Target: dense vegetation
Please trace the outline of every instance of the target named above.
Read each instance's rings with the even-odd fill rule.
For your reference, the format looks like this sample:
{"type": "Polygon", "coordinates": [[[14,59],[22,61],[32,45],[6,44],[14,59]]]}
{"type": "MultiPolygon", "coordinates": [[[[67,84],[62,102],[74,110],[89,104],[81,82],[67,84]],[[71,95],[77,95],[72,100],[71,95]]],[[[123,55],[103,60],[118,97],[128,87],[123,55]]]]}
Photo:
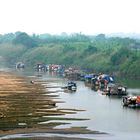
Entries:
{"type": "Polygon", "coordinates": [[[135,39],[127,38],[113,37],[107,38],[104,34],[100,34],[96,36],[88,36],[81,34],[75,34],[67,35],[65,32],[60,35],[56,35],[44,34],[38,35],[32,34],[34,35],[29,35],[23,32],[17,32],[15,33],[11,33],[3,35],[0,35],[0,60],[1,64],[8,64],[13,65],[17,62],[20,61],[24,62],[26,66],[33,66],[39,62],[47,64],[64,64],[67,66],[77,66],[83,69],[87,69],[92,71],[111,72],[118,74],[122,74],[128,76],[140,77],[140,41],[135,39]]]}

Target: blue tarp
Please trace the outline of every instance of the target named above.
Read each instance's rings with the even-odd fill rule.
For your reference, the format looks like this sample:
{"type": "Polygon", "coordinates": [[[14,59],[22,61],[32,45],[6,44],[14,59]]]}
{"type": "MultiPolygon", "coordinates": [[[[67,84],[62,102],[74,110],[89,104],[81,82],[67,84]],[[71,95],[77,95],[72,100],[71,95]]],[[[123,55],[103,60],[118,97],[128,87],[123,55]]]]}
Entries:
{"type": "Polygon", "coordinates": [[[86,79],[90,79],[96,77],[96,75],[88,74],[89,75],[85,75],[84,78],[86,79]]]}
{"type": "Polygon", "coordinates": [[[103,75],[102,79],[103,77],[103,79],[108,81],[110,83],[114,82],[114,77],[112,77],[108,75],[103,75]]]}

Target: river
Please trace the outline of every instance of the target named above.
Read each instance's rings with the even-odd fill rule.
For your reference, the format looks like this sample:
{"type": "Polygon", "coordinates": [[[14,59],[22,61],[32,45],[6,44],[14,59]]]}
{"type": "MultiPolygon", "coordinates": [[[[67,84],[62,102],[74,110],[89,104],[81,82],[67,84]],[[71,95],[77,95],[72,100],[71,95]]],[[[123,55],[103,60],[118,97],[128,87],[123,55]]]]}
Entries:
{"type": "MultiPolygon", "coordinates": [[[[69,93],[65,92],[60,88],[61,86],[65,86],[68,80],[55,74],[56,73],[41,73],[22,71],[18,71],[19,76],[20,75],[25,75],[30,77],[33,76],[37,75],[37,74],[42,77],[40,78],[45,81],[51,81],[48,86],[50,86],[53,88],[48,88],[49,91],[57,91],[57,93],[51,93],[59,95],[59,96],[58,100],[64,101],[64,103],[58,103],[57,106],[59,108],[69,108],[81,110],[86,110],[84,111],[79,111],[75,114],[68,114],[64,116],[67,118],[80,118],[87,119],[89,120],[77,121],[72,121],[68,120],[64,122],[67,122],[71,124],[60,125],[56,127],[58,128],[81,127],[86,127],[91,130],[95,130],[97,131],[109,133],[111,135],[104,136],[96,135],[95,134],[94,139],[101,140],[120,140],[124,139],[131,140],[139,140],[140,134],[140,111],[139,109],[135,109],[123,107],[122,102],[122,98],[120,97],[111,97],[103,95],[102,95],[100,91],[95,91],[90,88],[91,87],[86,86],[84,82],[82,81],[76,81],[77,83],[77,91],[73,93],[69,93]],[[58,87],[59,88],[56,88],[57,85],[58,87]],[[53,86],[55,86],[55,87],[54,89],[53,86]]],[[[126,85],[128,88],[128,94],[131,95],[140,95],[140,81],[136,81],[137,85],[134,85],[134,82],[130,80],[128,85],[126,85]]],[[[124,84],[128,84],[128,81],[122,80],[124,84]]],[[[86,137],[90,138],[92,137],[88,136],[86,137]]],[[[54,119],[53,121],[49,121],[51,122],[55,121],[54,119]]]]}

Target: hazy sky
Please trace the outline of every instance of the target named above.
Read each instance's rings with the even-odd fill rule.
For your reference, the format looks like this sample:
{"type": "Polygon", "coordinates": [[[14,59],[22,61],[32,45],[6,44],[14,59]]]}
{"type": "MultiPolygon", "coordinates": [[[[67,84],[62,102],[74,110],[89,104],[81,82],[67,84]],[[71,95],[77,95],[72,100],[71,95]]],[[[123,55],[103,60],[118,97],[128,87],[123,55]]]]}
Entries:
{"type": "Polygon", "coordinates": [[[111,33],[118,32],[126,32],[124,33],[133,32],[140,33],[140,0],[0,0],[0,34],[12,32],[21,31],[26,32],[30,34],[35,33],[39,34],[41,33],[45,33],[58,34],[62,32],[72,33],[75,32],[81,32],[85,34],[111,33]]]}

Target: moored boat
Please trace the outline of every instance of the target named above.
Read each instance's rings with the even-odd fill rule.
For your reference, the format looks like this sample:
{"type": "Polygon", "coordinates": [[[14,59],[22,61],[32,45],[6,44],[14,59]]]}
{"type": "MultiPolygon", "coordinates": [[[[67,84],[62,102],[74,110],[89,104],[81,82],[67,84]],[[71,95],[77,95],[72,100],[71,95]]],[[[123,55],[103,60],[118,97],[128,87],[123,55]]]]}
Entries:
{"type": "Polygon", "coordinates": [[[77,90],[77,86],[75,82],[71,81],[69,82],[68,82],[67,86],[61,88],[71,91],[76,91],[77,90]]]}
{"type": "Polygon", "coordinates": [[[123,99],[122,103],[123,101],[123,106],[126,106],[130,108],[140,108],[140,96],[125,96],[124,95],[123,99]]]}
{"type": "Polygon", "coordinates": [[[107,95],[119,95],[120,96],[127,95],[127,88],[125,86],[111,83],[109,85],[108,83],[105,93],[107,95]]]}
{"type": "Polygon", "coordinates": [[[19,62],[17,63],[16,64],[16,69],[20,69],[20,68],[24,69],[25,67],[24,63],[23,62],[19,62]]]}
{"type": "Polygon", "coordinates": [[[68,87],[68,90],[76,91],[77,87],[76,83],[71,81],[72,82],[68,82],[67,89],[68,87]]]}

